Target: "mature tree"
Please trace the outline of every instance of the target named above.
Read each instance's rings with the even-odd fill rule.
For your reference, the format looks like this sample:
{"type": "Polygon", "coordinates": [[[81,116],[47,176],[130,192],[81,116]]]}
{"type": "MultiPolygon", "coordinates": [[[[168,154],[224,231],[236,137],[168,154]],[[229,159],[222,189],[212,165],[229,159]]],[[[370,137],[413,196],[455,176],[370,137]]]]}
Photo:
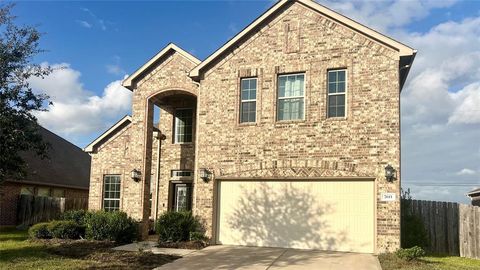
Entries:
{"type": "Polygon", "coordinates": [[[43,158],[47,157],[48,144],[43,141],[34,111],[45,111],[45,105],[49,103],[48,96],[34,92],[28,82],[33,77],[44,77],[51,72],[51,68],[32,63],[33,57],[43,51],[39,49],[40,34],[33,26],[21,26],[15,25],[15,17],[11,15],[12,5],[2,5],[0,9],[0,184],[8,178],[18,178],[24,176],[26,172],[22,152],[31,151],[43,158]]]}

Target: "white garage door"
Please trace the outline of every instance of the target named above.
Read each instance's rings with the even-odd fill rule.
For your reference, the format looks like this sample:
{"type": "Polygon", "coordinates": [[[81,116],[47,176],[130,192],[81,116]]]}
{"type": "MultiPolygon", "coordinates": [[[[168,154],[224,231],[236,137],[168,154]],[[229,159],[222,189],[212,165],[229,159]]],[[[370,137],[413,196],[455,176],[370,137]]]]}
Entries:
{"type": "Polygon", "coordinates": [[[374,181],[219,181],[218,192],[218,215],[217,244],[277,247],[359,252],[370,253],[374,252],[374,181]]]}

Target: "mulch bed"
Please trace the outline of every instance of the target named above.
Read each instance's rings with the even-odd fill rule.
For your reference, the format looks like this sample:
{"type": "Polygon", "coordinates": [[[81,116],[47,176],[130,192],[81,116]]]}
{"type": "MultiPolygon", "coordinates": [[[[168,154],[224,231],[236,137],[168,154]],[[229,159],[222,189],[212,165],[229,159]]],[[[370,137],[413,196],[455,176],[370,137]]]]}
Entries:
{"type": "Polygon", "coordinates": [[[200,241],[188,241],[184,242],[160,242],[157,247],[164,248],[168,248],[187,249],[192,249],[197,250],[205,248],[208,245],[204,242],[200,241]]]}
{"type": "Polygon", "coordinates": [[[120,251],[112,250],[112,248],[119,245],[112,242],[106,241],[72,240],[52,239],[50,240],[35,240],[35,241],[44,243],[48,252],[59,256],[84,260],[95,262],[96,263],[86,269],[151,269],[173,261],[181,257],[172,255],[158,254],[154,254],[150,252],[138,252],[120,251]]]}

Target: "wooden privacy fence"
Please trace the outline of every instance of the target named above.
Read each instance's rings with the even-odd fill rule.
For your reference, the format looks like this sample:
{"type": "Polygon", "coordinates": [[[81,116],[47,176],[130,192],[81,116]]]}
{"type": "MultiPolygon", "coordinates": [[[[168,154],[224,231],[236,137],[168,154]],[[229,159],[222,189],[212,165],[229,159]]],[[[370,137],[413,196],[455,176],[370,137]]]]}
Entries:
{"type": "Polygon", "coordinates": [[[60,198],[26,195],[20,195],[18,202],[17,213],[17,224],[20,226],[28,226],[39,222],[48,221],[58,218],[61,213],[70,210],[87,209],[88,205],[88,198],[60,198]]]}
{"type": "Polygon", "coordinates": [[[426,201],[420,200],[411,200],[410,203],[403,204],[410,209],[404,209],[419,217],[422,221],[429,237],[429,251],[438,254],[445,254],[480,259],[480,207],[468,205],[449,202],[426,201]]]}

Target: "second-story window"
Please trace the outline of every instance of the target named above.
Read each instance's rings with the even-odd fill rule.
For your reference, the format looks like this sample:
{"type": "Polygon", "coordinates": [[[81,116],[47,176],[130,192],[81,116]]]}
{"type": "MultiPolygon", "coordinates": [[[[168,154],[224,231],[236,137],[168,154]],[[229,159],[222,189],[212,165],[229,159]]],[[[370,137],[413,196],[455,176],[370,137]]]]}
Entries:
{"type": "Polygon", "coordinates": [[[241,80],[241,93],[240,116],[240,123],[256,122],[256,102],[257,82],[257,78],[246,78],[241,80]]]}
{"type": "Polygon", "coordinates": [[[290,74],[288,75],[280,75],[278,78],[278,93],[277,116],[277,121],[288,120],[300,120],[304,119],[304,82],[305,74],[290,74]]]}
{"type": "Polygon", "coordinates": [[[192,142],[193,124],[193,109],[189,108],[185,109],[177,109],[175,112],[175,143],[188,143],[192,142]]]}
{"type": "Polygon", "coordinates": [[[328,71],[328,117],[345,117],[346,113],[346,72],[345,68],[340,70],[332,70],[328,71]]]}

